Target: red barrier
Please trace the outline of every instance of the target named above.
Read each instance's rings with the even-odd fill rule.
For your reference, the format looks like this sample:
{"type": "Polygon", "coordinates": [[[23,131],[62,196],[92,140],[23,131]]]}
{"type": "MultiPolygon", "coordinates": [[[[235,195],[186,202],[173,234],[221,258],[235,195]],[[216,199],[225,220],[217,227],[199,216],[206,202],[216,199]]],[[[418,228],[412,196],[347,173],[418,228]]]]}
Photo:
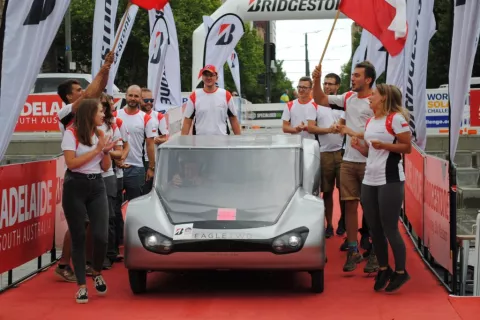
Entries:
{"type": "Polygon", "coordinates": [[[407,154],[405,157],[405,213],[413,228],[413,229],[420,239],[424,239],[424,221],[423,217],[424,195],[424,165],[425,157],[419,149],[413,144],[411,154],[407,154]]]}
{"type": "Polygon", "coordinates": [[[19,266],[49,251],[52,247],[54,237],[55,225],[56,195],[57,186],[56,175],[56,160],[48,160],[23,164],[11,165],[0,167],[0,274],[19,266]]]}
{"type": "Polygon", "coordinates": [[[424,198],[424,220],[425,236],[423,240],[425,246],[428,247],[431,254],[437,262],[451,273],[453,272],[450,245],[450,209],[448,161],[432,156],[427,156],[425,165],[424,198]]]}
{"type": "Polygon", "coordinates": [[[470,126],[475,127],[476,127],[480,126],[480,90],[476,89],[477,90],[471,90],[470,93],[470,126]]]}

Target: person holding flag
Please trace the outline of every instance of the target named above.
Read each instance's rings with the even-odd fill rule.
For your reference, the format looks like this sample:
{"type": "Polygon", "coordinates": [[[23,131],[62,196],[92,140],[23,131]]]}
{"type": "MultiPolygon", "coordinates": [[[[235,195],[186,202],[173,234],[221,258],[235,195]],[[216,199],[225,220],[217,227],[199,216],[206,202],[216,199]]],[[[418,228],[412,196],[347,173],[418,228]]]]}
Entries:
{"type": "MultiPolygon", "coordinates": [[[[340,180],[341,198],[345,201],[346,221],[348,248],[347,260],[343,268],[343,272],[351,272],[355,270],[358,263],[362,261],[363,257],[358,250],[357,229],[358,231],[358,215],[357,211],[360,198],[361,186],[365,171],[366,157],[357,150],[352,148],[351,143],[352,137],[363,139],[363,133],[367,120],[373,116],[373,112],[370,108],[369,98],[372,92],[372,87],[376,79],[376,73],[375,69],[371,63],[365,61],[356,65],[351,78],[352,90],[342,95],[326,95],[321,86],[321,65],[317,66],[312,74],[314,80],[313,93],[313,97],[316,103],[321,106],[330,107],[331,104],[343,107],[345,111],[345,119],[341,119],[336,127],[336,131],[347,135],[345,152],[343,158],[340,170],[340,180]]],[[[378,263],[375,254],[371,252],[367,263],[364,269],[364,273],[372,273],[378,270],[378,263]]]]}

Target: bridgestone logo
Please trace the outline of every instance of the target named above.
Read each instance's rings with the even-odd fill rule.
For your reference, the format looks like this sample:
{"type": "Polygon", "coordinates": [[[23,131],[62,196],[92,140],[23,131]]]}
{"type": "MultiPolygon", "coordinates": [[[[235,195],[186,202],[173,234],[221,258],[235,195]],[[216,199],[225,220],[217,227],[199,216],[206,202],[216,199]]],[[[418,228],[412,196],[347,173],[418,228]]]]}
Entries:
{"type": "Polygon", "coordinates": [[[255,1],[250,0],[251,4],[247,12],[297,12],[320,11],[325,11],[338,10],[340,0],[253,0],[255,1]]]}

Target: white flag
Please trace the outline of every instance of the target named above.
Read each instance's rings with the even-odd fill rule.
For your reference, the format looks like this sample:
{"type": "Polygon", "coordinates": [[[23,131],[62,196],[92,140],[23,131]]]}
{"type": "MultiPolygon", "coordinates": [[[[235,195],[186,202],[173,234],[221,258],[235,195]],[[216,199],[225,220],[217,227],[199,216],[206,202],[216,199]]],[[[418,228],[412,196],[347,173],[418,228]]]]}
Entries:
{"type": "MultiPolygon", "coordinates": [[[[217,81],[216,83],[217,87],[225,89],[224,88],[224,67],[217,69],[217,81]]],[[[214,20],[209,16],[203,16],[203,23],[205,27],[205,32],[207,35],[214,22],[214,20]]]]}
{"type": "MultiPolygon", "coordinates": [[[[227,59],[227,63],[229,67],[239,95],[241,90],[240,83],[240,73],[238,55],[234,49],[232,53],[227,59]]],[[[209,30],[212,26],[214,24],[214,20],[209,16],[203,16],[203,21],[206,30],[206,34],[208,34],[209,30]]],[[[218,68],[218,77],[217,84],[220,88],[224,88],[224,68],[218,68]]]]}
{"type": "MultiPolygon", "coordinates": [[[[383,45],[374,35],[370,34],[368,38],[366,60],[372,63],[375,68],[377,78],[384,73],[386,65],[387,52],[383,46],[383,45]]],[[[369,32],[365,28],[362,32],[369,32]]]]}
{"type": "Polygon", "coordinates": [[[155,22],[151,36],[149,47],[148,79],[148,86],[152,91],[155,102],[154,110],[161,111],[160,105],[156,105],[161,102],[161,84],[164,72],[167,49],[168,49],[169,35],[167,23],[164,17],[159,17],[155,22]]]}
{"type": "MultiPolygon", "coordinates": [[[[205,48],[204,65],[214,65],[217,70],[221,70],[229,57],[232,53],[239,40],[240,40],[244,33],[244,27],[243,22],[236,14],[225,14],[214,22],[211,27],[210,27],[205,40],[205,48]]],[[[192,70],[192,72],[198,72],[198,78],[201,78],[200,70],[192,70]]]]}
{"type": "Polygon", "coordinates": [[[152,32],[156,20],[162,17],[165,19],[168,30],[169,41],[165,59],[168,63],[165,64],[160,89],[160,98],[155,100],[155,111],[167,111],[173,106],[182,106],[181,89],[180,56],[176,26],[172,10],[170,5],[168,2],[162,11],[150,10],[149,13],[150,31],[152,32]]]}
{"type": "Polygon", "coordinates": [[[113,96],[113,87],[115,78],[118,71],[119,66],[121,58],[125,49],[129,37],[132,30],[138,9],[138,5],[131,5],[128,10],[123,16],[121,21],[125,20],[123,27],[119,25],[116,35],[120,34],[115,50],[115,54],[114,63],[110,70],[108,82],[107,87],[107,93],[113,96]],[[120,31],[120,26],[122,28],[120,31]]]}
{"type": "MultiPolygon", "coordinates": [[[[96,0],[94,18],[92,40],[92,61],[91,70],[92,78],[94,78],[100,70],[104,62],[106,56],[111,50],[115,41],[115,22],[118,6],[118,0],[96,0]]],[[[109,82],[114,80],[111,71],[109,75],[109,82]]]]}
{"type": "Polygon", "coordinates": [[[435,33],[436,29],[435,18],[433,12],[434,0],[413,0],[407,2],[407,13],[409,30],[405,47],[404,84],[405,105],[409,111],[410,115],[410,126],[413,133],[414,140],[419,147],[423,150],[425,149],[427,136],[426,119],[426,82],[429,46],[430,40],[435,33]]]}
{"type": "Polygon", "coordinates": [[[359,46],[357,48],[352,58],[351,74],[353,74],[356,63],[357,64],[366,60],[367,48],[371,34],[365,29],[363,29],[362,32],[359,46]]]}
{"type": "Polygon", "coordinates": [[[390,55],[388,57],[387,75],[386,79],[386,83],[397,86],[403,94],[402,100],[404,106],[405,105],[404,100],[404,95],[405,89],[404,91],[405,81],[405,50],[402,50],[402,52],[394,57],[390,55]]]}
{"type": "Polygon", "coordinates": [[[6,3],[5,16],[1,17],[5,20],[5,27],[2,47],[3,55],[1,63],[0,116],[0,160],[4,156],[27,97],[36,79],[42,64],[58,30],[71,0],[58,1],[52,0],[13,0],[6,3]]]}
{"type": "Polygon", "coordinates": [[[240,70],[238,54],[237,54],[235,50],[227,61],[234,81],[236,86],[238,95],[241,96],[241,89],[240,74],[240,70]]]}
{"type": "Polygon", "coordinates": [[[460,128],[465,106],[465,102],[470,85],[473,66],[478,44],[480,32],[480,1],[476,0],[456,0],[454,11],[454,26],[451,50],[451,57],[449,71],[449,90],[451,119],[450,128],[451,141],[450,148],[450,154],[453,155],[452,160],[453,162],[456,151],[458,142],[460,128]]]}

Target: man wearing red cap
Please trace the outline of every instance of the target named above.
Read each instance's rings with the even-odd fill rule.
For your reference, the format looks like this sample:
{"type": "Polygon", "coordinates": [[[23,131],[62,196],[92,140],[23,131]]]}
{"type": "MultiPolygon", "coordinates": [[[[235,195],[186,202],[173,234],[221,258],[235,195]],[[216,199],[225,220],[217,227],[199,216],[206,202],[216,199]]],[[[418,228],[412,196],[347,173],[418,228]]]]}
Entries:
{"type": "Polygon", "coordinates": [[[228,135],[227,117],[229,119],[232,129],[235,135],[240,135],[241,131],[237,116],[237,112],[230,92],[215,85],[218,78],[218,74],[214,65],[207,65],[200,72],[204,84],[204,88],[194,90],[186,103],[184,114],[184,119],[181,134],[188,135],[194,122],[194,134],[199,135],[228,135]]]}

